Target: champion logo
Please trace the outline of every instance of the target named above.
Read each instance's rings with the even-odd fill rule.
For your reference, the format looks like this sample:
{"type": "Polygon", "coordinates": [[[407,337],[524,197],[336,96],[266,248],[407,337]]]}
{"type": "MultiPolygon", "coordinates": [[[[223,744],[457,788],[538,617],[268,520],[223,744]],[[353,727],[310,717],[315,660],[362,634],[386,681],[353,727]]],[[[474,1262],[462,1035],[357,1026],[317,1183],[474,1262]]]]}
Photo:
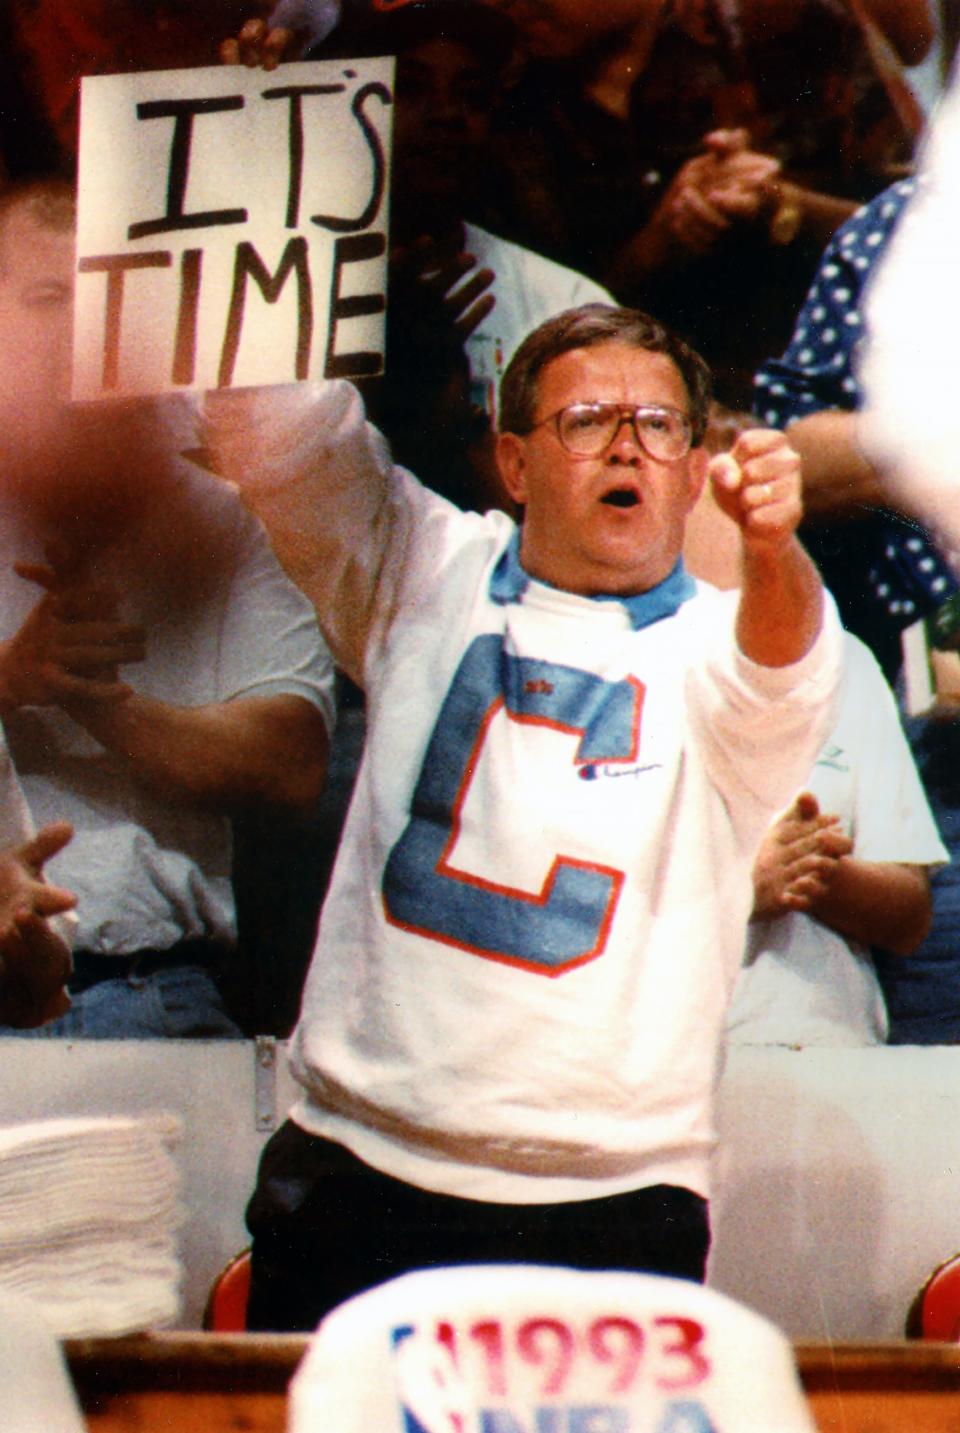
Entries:
{"type": "Polygon", "coordinates": [[[661,767],[663,763],[652,763],[644,765],[630,766],[622,766],[607,764],[586,763],[577,768],[577,776],[584,781],[595,781],[602,778],[608,778],[613,779],[640,776],[661,767]]]}
{"type": "Polygon", "coordinates": [[[531,695],[551,695],[554,691],[554,685],[550,682],[544,679],[532,679],[526,681],[524,688],[526,694],[531,695]]]}

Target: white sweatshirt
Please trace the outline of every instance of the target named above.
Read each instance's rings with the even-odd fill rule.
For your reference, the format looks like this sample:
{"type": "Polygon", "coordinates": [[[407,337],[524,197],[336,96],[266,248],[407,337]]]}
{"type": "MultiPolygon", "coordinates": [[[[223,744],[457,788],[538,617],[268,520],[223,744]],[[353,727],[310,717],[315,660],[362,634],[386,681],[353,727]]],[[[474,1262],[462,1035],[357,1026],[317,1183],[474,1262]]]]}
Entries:
{"type": "Polygon", "coordinates": [[[292,1116],[306,1130],[341,1142],[375,1168],[429,1190],[498,1202],[549,1202],[596,1197],[666,1181],[705,1194],[713,1140],[712,1102],[725,1010],[739,964],[751,901],[750,864],[764,829],[808,771],[828,728],[839,667],[839,629],[831,611],[817,644],[799,664],[779,670],[756,666],[735,648],[735,598],[676,575],[664,588],[686,598],[673,615],[649,621],[660,591],[641,599],[637,629],[627,603],[579,597],[527,579],[516,559],[515,526],[502,514],[462,514],[394,467],[349,384],[274,391],[221,403],[214,439],[223,472],[244,482],[246,500],[263,520],[286,567],[312,598],[336,658],[368,693],[368,738],[293,1042],[293,1069],[305,1091],[292,1116]]]}

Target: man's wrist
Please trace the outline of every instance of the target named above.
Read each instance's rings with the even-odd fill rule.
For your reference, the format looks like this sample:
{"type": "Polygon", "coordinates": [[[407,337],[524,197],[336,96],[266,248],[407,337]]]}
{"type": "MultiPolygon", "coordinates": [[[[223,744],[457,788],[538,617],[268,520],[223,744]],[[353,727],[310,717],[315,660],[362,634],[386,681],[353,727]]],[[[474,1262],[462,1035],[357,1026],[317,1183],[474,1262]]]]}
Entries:
{"type": "Polygon", "coordinates": [[[759,531],[746,524],[742,529],[743,561],[748,562],[759,575],[766,571],[773,576],[786,560],[792,561],[804,550],[794,530],[787,532],[773,532],[759,531]]]}

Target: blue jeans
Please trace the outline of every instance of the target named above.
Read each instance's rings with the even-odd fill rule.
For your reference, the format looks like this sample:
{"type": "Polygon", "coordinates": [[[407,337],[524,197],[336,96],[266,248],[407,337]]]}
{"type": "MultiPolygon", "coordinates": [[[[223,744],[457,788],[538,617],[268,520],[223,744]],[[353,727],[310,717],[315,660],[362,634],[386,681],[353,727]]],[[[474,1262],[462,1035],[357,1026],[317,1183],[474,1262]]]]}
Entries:
{"type": "Polygon", "coordinates": [[[170,966],[144,976],[133,973],[126,978],[101,980],[72,996],[73,1006],[66,1014],[34,1030],[16,1030],[0,1025],[0,1033],[21,1037],[82,1039],[219,1038],[242,1038],[242,1033],[227,1013],[211,972],[201,965],[170,966]]]}

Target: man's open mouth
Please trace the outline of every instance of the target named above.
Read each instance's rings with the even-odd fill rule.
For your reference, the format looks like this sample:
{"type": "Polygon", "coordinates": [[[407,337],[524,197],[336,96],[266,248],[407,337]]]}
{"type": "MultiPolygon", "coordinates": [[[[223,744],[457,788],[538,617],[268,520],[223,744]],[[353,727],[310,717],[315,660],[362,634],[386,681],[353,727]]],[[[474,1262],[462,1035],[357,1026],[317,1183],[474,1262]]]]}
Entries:
{"type": "Polygon", "coordinates": [[[634,488],[616,488],[603,495],[601,501],[606,504],[623,508],[633,507],[639,503],[639,496],[634,488]]]}

